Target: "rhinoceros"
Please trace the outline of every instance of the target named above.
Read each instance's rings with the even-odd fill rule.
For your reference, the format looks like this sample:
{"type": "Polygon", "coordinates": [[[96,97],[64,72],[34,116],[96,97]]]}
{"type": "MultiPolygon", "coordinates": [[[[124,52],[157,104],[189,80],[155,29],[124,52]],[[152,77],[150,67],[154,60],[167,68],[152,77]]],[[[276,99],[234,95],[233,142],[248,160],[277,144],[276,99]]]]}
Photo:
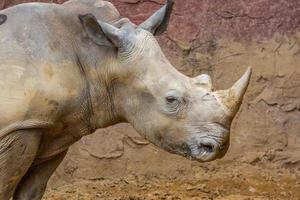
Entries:
{"type": "Polygon", "coordinates": [[[11,197],[15,200],[36,200],[42,198],[49,178],[63,159],[69,146],[84,136],[93,133],[96,129],[122,122],[129,122],[145,139],[170,152],[203,162],[210,161],[223,157],[229,147],[229,132],[231,123],[239,108],[248,85],[251,73],[250,67],[232,87],[226,90],[213,91],[211,78],[205,74],[192,78],[185,76],[173,67],[163,53],[154,36],[166,31],[171,13],[173,2],[168,0],[166,4],[141,24],[136,25],[127,18],[122,17],[111,3],[100,0],[71,0],[61,5],[41,3],[32,3],[22,4],[0,11],[0,171],[0,200],[7,200],[11,197]]]}

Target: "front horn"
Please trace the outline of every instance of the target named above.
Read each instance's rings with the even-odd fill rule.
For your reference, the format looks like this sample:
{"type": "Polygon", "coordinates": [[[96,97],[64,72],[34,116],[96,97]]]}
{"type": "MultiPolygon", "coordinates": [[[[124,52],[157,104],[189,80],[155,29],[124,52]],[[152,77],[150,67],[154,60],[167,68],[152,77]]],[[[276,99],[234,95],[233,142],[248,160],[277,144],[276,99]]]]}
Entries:
{"type": "Polygon", "coordinates": [[[238,110],[241,104],[244,95],[249,84],[249,82],[251,75],[251,68],[249,67],[241,78],[229,89],[225,90],[221,90],[214,92],[215,96],[220,103],[220,104],[224,106],[225,110],[227,110],[228,114],[232,116],[234,116],[238,110]]]}

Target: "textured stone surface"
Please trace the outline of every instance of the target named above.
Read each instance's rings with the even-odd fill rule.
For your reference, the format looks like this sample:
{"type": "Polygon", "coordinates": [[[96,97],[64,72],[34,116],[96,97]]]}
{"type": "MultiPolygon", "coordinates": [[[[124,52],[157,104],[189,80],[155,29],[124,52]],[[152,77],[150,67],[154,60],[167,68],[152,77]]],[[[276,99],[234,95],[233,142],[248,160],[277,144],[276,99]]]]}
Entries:
{"type": "MultiPolygon", "coordinates": [[[[212,77],[216,89],[228,88],[243,73],[247,66],[253,66],[253,74],[250,85],[240,111],[233,124],[231,131],[231,146],[227,155],[224,159],[211,163],[215,165],[228,164],[235,162],[246,162],[256,164],[271,162],[290,168],[299,167],[300,161],[299,153],[300,149],[300,0],[283,1],[275,0],[225,0],[221,1],[211,0],[175,0],[175,6],[168,32],[158,38],[164,51],[175,67],[187,75],[194,76],[201,73],[209,73],[212,77]]],[[[131,173],[147,176],[174,177],[192,173],[196,166],[208,166],[212,164],[199,164],[165,152],[151,145],[147,145],[130,126],[122,124],[105,130],[100,130],[94,135],[86,137],[71,148],[66,159],[60,167],[52,181],[54,184],[59,177],[64,176],[67,180],[75,178],[86,179],[98,179],[103,177],[120,176],[131,173]]],[[[123,16],[129,17],[134,23],[139,23],[161,6],[164,1],[158,0],[112,0],[123,16]]],[[[0,6],[5,7],[27,0],[0,0],[0,6]]],[[[62,3],[58,0],[47,1],[62,3]]]]}

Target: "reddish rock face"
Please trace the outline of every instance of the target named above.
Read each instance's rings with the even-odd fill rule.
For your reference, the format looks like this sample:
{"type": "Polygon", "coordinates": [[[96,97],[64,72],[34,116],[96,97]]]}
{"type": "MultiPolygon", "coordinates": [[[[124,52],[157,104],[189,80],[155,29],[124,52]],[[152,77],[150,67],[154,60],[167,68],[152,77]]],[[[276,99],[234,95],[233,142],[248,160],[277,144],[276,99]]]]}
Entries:
{"type": "MultiPolygon", "coordinates": [[[[174,66],[184,73],[193,76],[203,73],[211,74],[217,89],[228,88],[243,72],[248,65],[253,67],[253,75],[240,112],[236,118],[231,130],[231,146],[227,155],[224,160],[235,162],[241,158],[247,163],[246,152],[262,155],[270,155],[264,152],[276,152],[270,156],[281,164],[288,165],[293,162],[293,167],[299,165],[300,135],[299,136],[300,125],[300,0],[283,1],[273,0],[225,0],[221,1],[201,0],[174,0],[175,4],[168,32],[158,39],[164,51],[174,66]]],[[[151,173],[162,174],[169,176],[176,174],[179,170],[187,171],[191,168],[189,162],[181,160],[162,151],[153,152],[153,147],[140,139],[136,133],[128,125],[120,125],[108,130],[110,134],[100,131],[95,135],[86,138],[71,148],[69,155],[62,165],[59,170],[63,170],[74,177],[98,179],[104,176],[123,175],[132,171],[139,172],[143,174],[151,173]],[[113,170],[104,170],[109,166],[113,166],[113,170]],[[68,173],[72,168],[81,169],[68,173]],[[104,141],[116,142],[112,145],[104,141]],[[101,148],[97,148],[97,144],[102,144],[101,148]],[[161,162],[162,155],[166,160],[161,162]],[[107,158],[111,158],[108,162],[107,158]]],[[[123,16],[130,18],[134,23],[139,23],[145,19],[163,4],[164,0],[111,0],[123,16]]],[[[0,7],[4,8],[19,3],[28,2],[34,0],[0,0],[0,7]]],[[[42,2],[48,2],[61,3],[65,0],[38,0],[42,2]]]]}
{"type": "MultiPolygon", "coordinates": [[[[168,34],[171,37],[181,41],[188,42],[201,39],[200,41],[215,40],[229,37],[239,41],[243,41],[260,38],[271,38],[275,33],[291,35],[300,29],[300,14],[299,10],[300,4],[299,0],[281,1],[266,0],[254,1],[226,0],[222,1],[200,0],[175,0],[174,11],[171,20],[171,25],[168,34]]],[[[135,23],[140,23],[162,5],[164,4],[165,0],[109,0],[118,8],[122,15],[128,17],[135,23]]],[[[39,2],[62,3],[67,0],[2,0],[0,3],[0,9],[2,9],[19,3],[32,2],[39,2]]]]}
{"type": "MultiPolygon", "coordinates": [[[[184,0],[186,1],[175,0],[174,10],[168,34],[178,40],[189,42],[199,39],[203,41],[220,39],[229,37],[238,40],[247,40],[261,38],[271,38],[275,33],[288,34],[292,34],[299,30],[300,18],[300,11],[299,13],[300,2],[296,0],[288,1],[274,1],[270,0],[254,1],[227,0],[223,1],[199,0],[184,0]]],[[[119,9],[124,16],[129,16],[134,22],[139,23],[152,13],[156,9],[164,3],[164,0],[149,1],[127,0],[111,0],[119,9]]]]}

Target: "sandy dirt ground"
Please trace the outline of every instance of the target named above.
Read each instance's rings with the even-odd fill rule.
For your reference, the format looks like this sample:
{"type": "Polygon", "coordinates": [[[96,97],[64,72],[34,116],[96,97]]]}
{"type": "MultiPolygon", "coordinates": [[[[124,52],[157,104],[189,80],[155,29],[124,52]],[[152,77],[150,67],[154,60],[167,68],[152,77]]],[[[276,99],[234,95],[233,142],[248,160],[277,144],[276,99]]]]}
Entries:
{"type": "Polygon", "coordinates": [[[272,167],[267,167],[263,165],[258,166],[254,164],[241,163],[234,166],[229,165],[220,167],[212,165],[205,165],[205,167],[199,167],[198,172],[193,176],[183,176],[179,178],[165,179],[158,177],[142,177],[131,174],[122,178],[111,180],[107,179],[91,180],[77,180],[73,182],[63,184],[47,190],[44,200],[90,200],[94,199],[121,200],[150,200],[161,199],[170,200],[191,199],[195,200],[199,199],[230,200],[286,200],[296,200],[300,199],[300,173],[299,169],[291,169],[272,167]]]}

